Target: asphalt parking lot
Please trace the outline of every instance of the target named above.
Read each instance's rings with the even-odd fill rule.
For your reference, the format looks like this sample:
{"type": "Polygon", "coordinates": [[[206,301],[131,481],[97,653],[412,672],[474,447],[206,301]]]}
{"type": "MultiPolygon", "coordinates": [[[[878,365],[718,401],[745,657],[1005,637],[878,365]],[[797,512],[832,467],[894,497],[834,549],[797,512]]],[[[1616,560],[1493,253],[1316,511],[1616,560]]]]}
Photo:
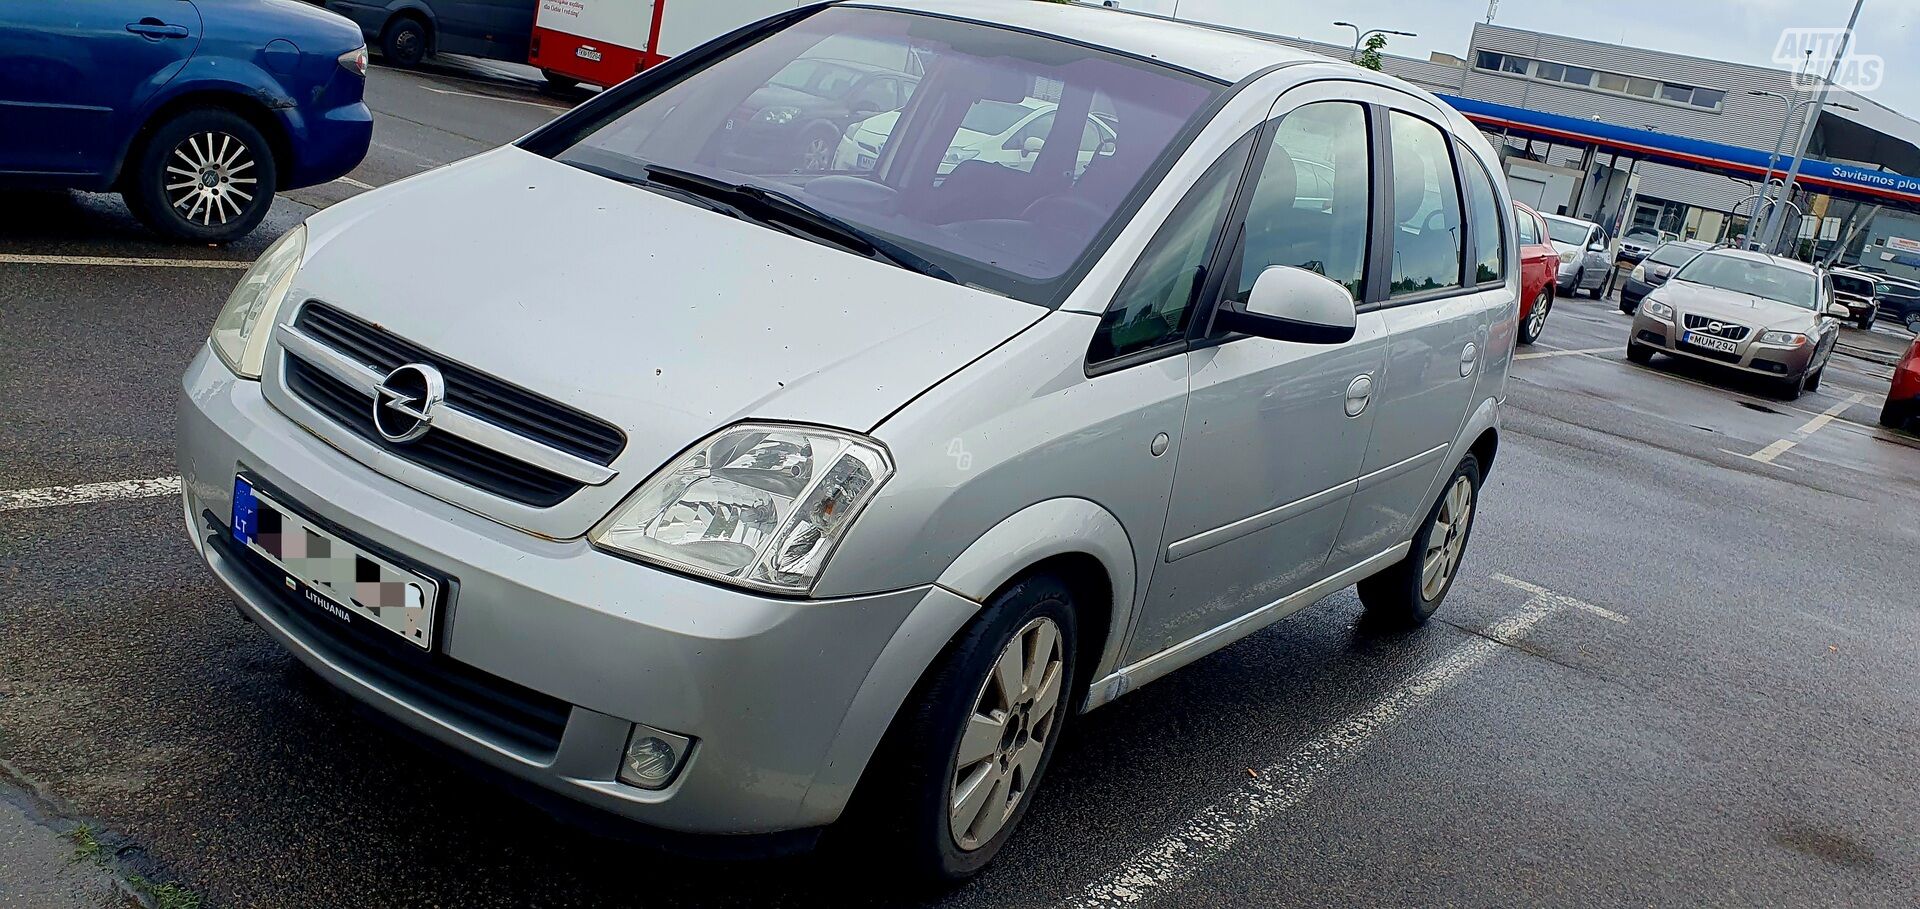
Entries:
{"type": "MultiPolygon", "coordinates": [[[[0,851],[17,860],[86,824],[122,873],[170,883],[209,906],[1246,906],[1913,906],[1920,898],[1920,621],[1912,591],[1920,587],[1920,442],[1874,423],[1904,332],[1850,330],[1821,390],[1788,403],[1711,370],[1660,359],[1643,368],[1624,361],[1627,319],[1612,302],[1564,298],[1514,369],[1502,447],[1460,579],[1434,624],[1406,636],[1368,632],[1350,590],[1074,723],[1021,832],[986,874],[949,895],[903,894],[853,853],[746,863],[677,858],[563,825],[375,725],[239,617],[187,544],[171,479],[176,380],[246,261],[313,210],[519,136],[567,103],[486,71],[376,72],[368,89],[377,117],[374,152],[348,180],[286,194],[250,240],[229,248],[183,248],[154,241],[110,196],[0,196],[0,624],[0,851]]],[[[44,906],[81,890],[110,905],[91,883],[60,882],[44,906]]]]}

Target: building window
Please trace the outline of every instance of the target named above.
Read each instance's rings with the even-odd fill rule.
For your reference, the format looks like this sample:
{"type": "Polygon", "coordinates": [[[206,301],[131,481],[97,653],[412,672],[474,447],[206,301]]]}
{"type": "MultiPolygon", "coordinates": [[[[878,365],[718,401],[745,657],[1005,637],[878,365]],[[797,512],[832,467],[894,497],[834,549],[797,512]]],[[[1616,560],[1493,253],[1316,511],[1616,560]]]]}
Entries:
{"type": "Polygon", "coordinates": [[[1612,93],[1719,111],[1727,93],[1723,90],[1702,88],[1553,62],[1488,51],[1478,51],[1474,60],[1477,69],[1612,93]]]}
{"type": "Polygon", "coordinates": [[[1719,108],[1726,95],[1725,91],[1712,89],[1696,88],[1693,93],[1691,102],[1694,106],[1711,109],[1719,108]]]}

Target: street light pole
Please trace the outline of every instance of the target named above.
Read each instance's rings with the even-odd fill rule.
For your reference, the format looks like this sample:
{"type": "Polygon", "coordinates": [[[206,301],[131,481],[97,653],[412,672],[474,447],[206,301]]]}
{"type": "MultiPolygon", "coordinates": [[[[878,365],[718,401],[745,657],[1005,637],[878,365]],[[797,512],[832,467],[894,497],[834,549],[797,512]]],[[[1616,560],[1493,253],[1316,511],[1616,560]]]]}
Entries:
{"type": "Polygon", "coordinates": [[[1363,31],[1358,25],[1344,21],[1337,21],[1331,24],[1337,27],[1347,27],[1353,29],[1355,33],[1355,38],[1349,56],[1349,63],[1357,62],[1361,45],[1367,37],[1377,34],[1413,37],[1417,37],[1416,33],[1391,29],[1377,28],[1363,31]]]}
{"type": "MultiPolygon", "coordinates": [[[[1811,138],[1825,104],[1827,90],[1836,76],[1850,46],[1852,35],[1865,0],[1856,0],[1849,20],[1826,76],[1814,92],[1812,111],[1801,130],[1794,157],[1782,189],[1782,199],[1791,199],[1811,138]]],[[[1780,206],[1776,204],[1770,212],[1765,235],[1768,239],[1768,250],[1772,252],[1778,248],[1779,232],[1783,219],[1780,206]]]]}

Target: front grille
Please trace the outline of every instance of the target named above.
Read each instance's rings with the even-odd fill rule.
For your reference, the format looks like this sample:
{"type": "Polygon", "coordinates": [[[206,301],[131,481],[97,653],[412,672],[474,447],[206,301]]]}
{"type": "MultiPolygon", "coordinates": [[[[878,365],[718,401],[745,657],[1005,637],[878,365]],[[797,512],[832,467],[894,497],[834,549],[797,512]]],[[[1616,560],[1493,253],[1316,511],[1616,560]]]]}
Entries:
{"type": "Polygon", "coordinates": [[[211,542],[253,582],[255,599],[308,647],[356,676],[385,689],[439,720],[538,760],[556,754],[571,710],[569,703],[440,655],[408,652],[411,645],[315,615],[314,609],[285,587],[283,575],[263,559],[234,542],[228,529],[208,513],[203,517],[214,532],[211,542]]]}
{"type": "Polygon", "coordinates": [[[1683,317],[1685,327],[1689,330],[1737,341],[1745,339],[1750,331],[1749,327],[1721,322],[1718,329],[1711,327],[1717,320],[1694,314],[1687,314],[1683,317]]]}
{"type": "MultiPolygon", "coordinates": [[[[611,464],[626,442],[618,427],[430,352],[379,327],[320,302],[309,301],[294,323],[305,335],[383,374],[407,363],[426,363],[438,369],[444,378],[446,403],[516,434],[601,465],[611,464]]],[[[372,399],[295,356],[287,356],[286,385],[296,396],[364,439],[393,454],[504,498],[539,508],[557,505],[581,488],[581,483],[441,432],[431,431],[415,441],[396,444],[388,441],[373,427],[372,399]]]]}

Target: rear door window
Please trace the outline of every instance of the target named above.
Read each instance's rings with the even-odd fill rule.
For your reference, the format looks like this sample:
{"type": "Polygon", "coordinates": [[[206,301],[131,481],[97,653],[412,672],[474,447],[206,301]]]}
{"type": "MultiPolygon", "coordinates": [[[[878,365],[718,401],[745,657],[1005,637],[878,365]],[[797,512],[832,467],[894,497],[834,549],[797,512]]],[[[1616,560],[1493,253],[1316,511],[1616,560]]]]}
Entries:
{"type": "Polygon", "coordinates": [[[1497,283],[1505,280],[1506,255],[1504,247],[1504,232],[1496,196],[1489,176],[1477,157],[1471,154],[1463,147],[1456,147],[1465,177],[1474,251],[1474,283],[1479,284],[1497,283]]]}
{"type": "Polygon", "coordinates": [[[1439,128],[1426,121],[1399,111],[1391,111],[1390,118],[1394,223],[1391,295],[1395,297],[1461,287],[1461,265],[1464,254],[1460,193],[1446,137],[1439,128]]]}

